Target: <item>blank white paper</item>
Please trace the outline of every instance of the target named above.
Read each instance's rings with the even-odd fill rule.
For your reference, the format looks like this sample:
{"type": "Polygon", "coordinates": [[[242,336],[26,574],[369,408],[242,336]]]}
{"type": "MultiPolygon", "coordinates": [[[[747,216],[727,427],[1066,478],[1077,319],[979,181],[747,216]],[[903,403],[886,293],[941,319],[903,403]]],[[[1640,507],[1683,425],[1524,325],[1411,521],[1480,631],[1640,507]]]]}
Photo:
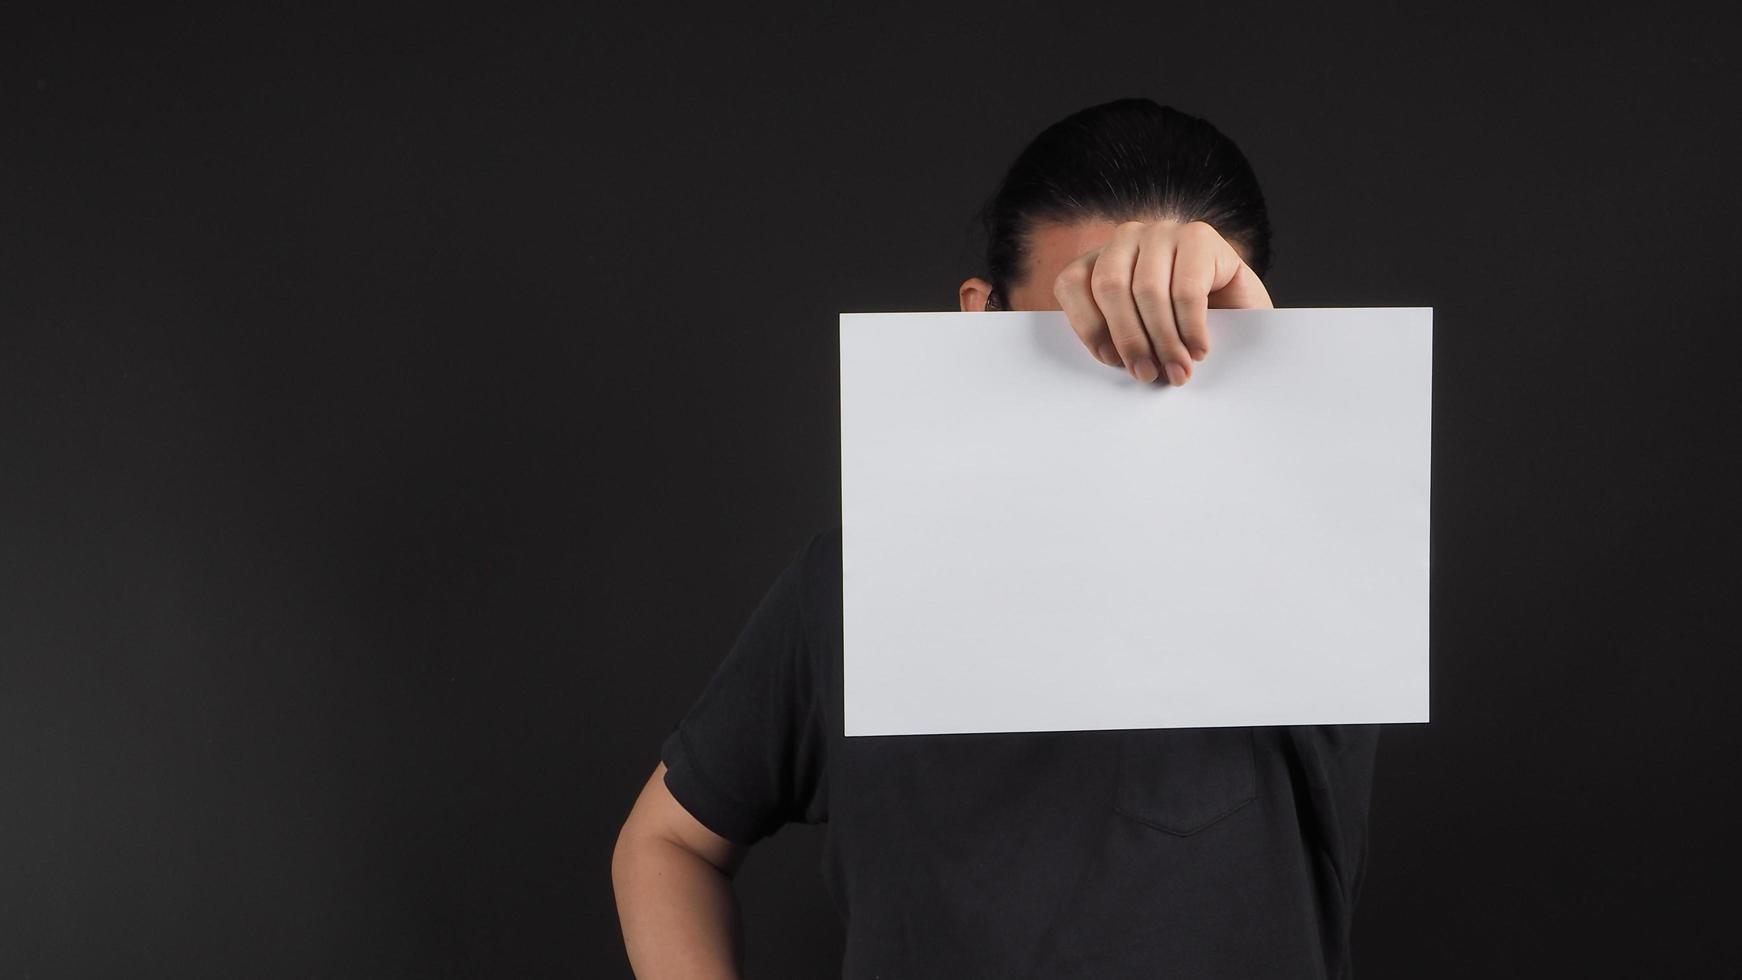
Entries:
{"type": "Polygon", "coordinates": [[[1184,387],[1144,383],[1092,359],[1060,312],[850,313],[840,317],[844,734],[872,735],[1415,722],[1428,721],[1429,531],[1432,309],[1430,308],[1210,310],[1211,351],[1184,387]]]}

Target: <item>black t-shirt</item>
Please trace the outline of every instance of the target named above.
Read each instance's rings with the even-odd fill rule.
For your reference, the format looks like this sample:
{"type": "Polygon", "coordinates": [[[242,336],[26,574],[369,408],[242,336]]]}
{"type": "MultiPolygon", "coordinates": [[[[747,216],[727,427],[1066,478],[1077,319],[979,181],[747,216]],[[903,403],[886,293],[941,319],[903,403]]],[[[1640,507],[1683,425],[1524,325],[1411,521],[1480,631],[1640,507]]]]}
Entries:
{"type": "Polygon", "coordinates": [[[694,817],[724,838],[751,844],[790,822],[828,824],[822,874],[846,926],[844,980],[1139,978],[1348,978],[1350,918],[1365,869],[1368,805],[1379,726],[1218,728],[844,737],[842,720],[841,527],[815,534],[774,580],[705,689],[660,747],[669,791],[694,817]]]}

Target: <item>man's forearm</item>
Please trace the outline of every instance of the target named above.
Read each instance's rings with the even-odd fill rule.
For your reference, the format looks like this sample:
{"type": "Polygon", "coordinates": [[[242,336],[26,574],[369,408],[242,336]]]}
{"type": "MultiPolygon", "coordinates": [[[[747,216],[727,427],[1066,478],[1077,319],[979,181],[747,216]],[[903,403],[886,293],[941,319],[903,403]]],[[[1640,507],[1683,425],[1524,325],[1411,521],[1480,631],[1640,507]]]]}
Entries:
{"type": "Polygon", "coordinates": [[[742,963],[742,939],[737,902],[729,876],[698,854],[670,840],[652,836],[620,838],[613,855],[612,875],[619,915],[629,960],[638,980],[738,980],[742,963]]]}

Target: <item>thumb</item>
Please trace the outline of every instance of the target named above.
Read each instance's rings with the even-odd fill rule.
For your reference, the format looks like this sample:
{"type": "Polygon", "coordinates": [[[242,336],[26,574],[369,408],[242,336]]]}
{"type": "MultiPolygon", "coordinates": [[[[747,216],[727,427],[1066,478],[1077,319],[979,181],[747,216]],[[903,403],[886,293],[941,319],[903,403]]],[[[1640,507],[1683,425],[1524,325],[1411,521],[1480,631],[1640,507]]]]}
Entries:
{"type": "Polygon", "coordinates": [[[1208,301],[1209,308],[1274,308],[1272,301],[1264,285],[1258,276],[1229,246],[1225,257],[1219,257],[1208,301]]]}

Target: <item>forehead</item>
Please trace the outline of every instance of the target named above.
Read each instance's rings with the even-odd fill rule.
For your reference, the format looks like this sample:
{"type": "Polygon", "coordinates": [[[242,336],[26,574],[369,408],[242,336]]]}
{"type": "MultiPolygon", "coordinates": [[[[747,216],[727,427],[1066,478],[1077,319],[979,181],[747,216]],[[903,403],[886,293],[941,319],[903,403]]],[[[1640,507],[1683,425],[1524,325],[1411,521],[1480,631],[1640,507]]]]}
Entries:
{"type": "MultiPolygon", "coordinates": [[[[1107,243],[1122,221],[1082,219],[1069,221],[1049,220],[1036,222],[1029,230],[1027,238],[1028,252],[1026,281],[1047,282],[1054,278],[1074,259],[1107,243]]],[[[1173,225],[1179,223],[1171,219],[1150,216],[1136,219],[1173,225]]],[[[1244,246],[1236,242],[1232,245],[1243,260],[1248,257],[1244,246]]]]}
{"type": "Polygon", "coordinates": [[[1067,221],[1049,220],[1035,223],[1029,230],[1027,238],[1028,251],[1027,278],[1033,281],[1047,281],[1055,277],[1073,260],[1083,254],[1106,244],[1120,223],[1108,220],[1085,220],[1067,221]]]}

